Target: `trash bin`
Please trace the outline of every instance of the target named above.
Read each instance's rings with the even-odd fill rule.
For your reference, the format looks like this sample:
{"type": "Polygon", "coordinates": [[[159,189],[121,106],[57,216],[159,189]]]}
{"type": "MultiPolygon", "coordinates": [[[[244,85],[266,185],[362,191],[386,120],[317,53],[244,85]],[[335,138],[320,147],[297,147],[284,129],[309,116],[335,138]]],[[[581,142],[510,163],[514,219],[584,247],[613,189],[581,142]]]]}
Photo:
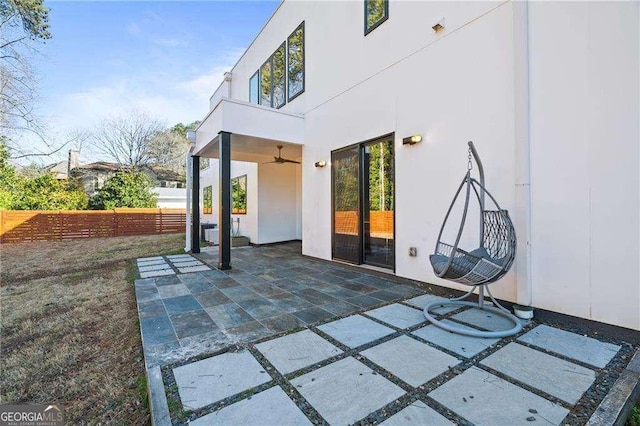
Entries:
{"type": "Polygon", "coordinates": [[[217,224],[205,223],[201,223],[200,241],[204,242],[206,240],[205,237],[205,231],[211,229],[217,229],[217,224]]]}

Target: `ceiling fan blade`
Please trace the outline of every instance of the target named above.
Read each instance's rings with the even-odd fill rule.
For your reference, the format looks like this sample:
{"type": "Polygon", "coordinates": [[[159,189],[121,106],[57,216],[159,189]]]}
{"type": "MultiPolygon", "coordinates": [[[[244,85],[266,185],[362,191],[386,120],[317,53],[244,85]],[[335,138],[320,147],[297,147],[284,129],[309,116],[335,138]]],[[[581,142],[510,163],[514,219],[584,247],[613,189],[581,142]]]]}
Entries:
{"type": "Polygon", "coordinates": [[[298,161],[297,161],[286,159],[282,159],[283,161],[284,162],[298,164],[302,164],[298,161]]]}
{"type": "Polygon", "coordinates": [[[278,161],[269,161],[271,162],[260,163],[263,164],[267,164],[278,163],[278,161]]]}

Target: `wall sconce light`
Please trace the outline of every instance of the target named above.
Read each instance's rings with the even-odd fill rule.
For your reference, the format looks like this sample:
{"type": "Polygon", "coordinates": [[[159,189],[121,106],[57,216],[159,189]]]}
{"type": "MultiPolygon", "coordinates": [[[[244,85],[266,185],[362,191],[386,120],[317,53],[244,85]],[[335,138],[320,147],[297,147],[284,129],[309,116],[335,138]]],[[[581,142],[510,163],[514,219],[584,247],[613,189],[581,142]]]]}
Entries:
{"type": "Polygon", "coordinates": [[[440,18],[432,27],[433,31],[437,33],[438,32],[444,29],[445,25],[445,21],[444,18],[440,18]]]}
{"type": "Polygon", "coordinates": [[[315,162],[315,167],[317,168],[321,168],[326,166],[326,162],[323,160],[315,162]]]}
{"type": "Polygon", "coordinates": [[[404,138],[403,141],[403,145],[413,145],[422,141],[422,136],[418,134],[408,137],[404,138]]]}

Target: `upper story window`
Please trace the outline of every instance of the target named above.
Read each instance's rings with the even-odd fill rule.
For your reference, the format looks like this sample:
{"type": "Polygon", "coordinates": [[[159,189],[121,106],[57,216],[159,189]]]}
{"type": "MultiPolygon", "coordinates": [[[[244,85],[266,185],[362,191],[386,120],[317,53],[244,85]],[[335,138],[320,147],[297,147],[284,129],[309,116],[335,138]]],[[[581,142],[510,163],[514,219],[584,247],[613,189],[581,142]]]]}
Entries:
{"type": "Polygon", "coordinates": [[[270,57],[262,66],[259,71],[260,75],[260,105],[272,106],[272,84],[271,86],[272,62],[270,57]]]}
{"type": "Polygon", "coordinates": [[[260,89],[259,78],[259,71],[256,71],[250,79],[249,84],[250,88],[249,89],[249,103],[259,104],[260,89]]]}
{"type": "Polygon", "coordinates": [[[280,108],[286,103],[285,86],[286,81],[285,44],[284,42],[271,56],[263,65],[260,70],[260,88],[261,95],[260,104],[276,108],[280,108]]]}
{"type": "Polygon", "coordinates": [[[389,12],[388,9],[388,0],[364,0],[364,8],[365,12],[364,16],[365,22],[365,36],[372,31],[388,19],[389,12]]]}
{"type": "Polygon", "coordinates": [[[279,108],[285,105],[288,99],[289,101],[304,92],[305,84],[304,32],[304,21],[278,48],[252,76],[249,81],[249,102],[275,108],[279,108]]]}
{"type": "Polygon", "coordinates": [[[305,77],[304,36],[304,21],[287,39],[288,53],[288,81],[287,79],[288,100],[290,101],[304,91],[305,85],[305,77]]]}
{"type": "Polygon", "coordinates": [[[272,62],[272,80],[273,94],[272,107],[279,108],[283,106],[286,102],[286,93],[285,88],[286,80],[285,43],[283,43],[274,53],[271,58],[272,62]]]}

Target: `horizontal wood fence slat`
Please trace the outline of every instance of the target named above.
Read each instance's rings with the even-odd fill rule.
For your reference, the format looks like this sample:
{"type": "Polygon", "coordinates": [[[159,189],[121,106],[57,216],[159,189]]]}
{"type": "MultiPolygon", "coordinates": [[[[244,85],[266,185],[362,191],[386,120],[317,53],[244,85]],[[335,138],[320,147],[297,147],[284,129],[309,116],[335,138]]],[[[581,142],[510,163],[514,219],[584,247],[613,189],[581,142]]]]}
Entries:
{"type": "MultiPolygon", "coordinates": [[[[392,239],[394,235],[394,211],[370,211],[370,233],[373,238],[381,238],[392,239]]],[[[334,219],[334,228],[336,234],[353,235],[358,235],[359,224],[358,211],[336,211],[334,219]]]]}
{"type": "Polygon", "coordinates": [[[182,209],[153,209],[119,208],[114,210],[98,211],[0,211],[0,243],[10,243],[30,241],[53,240],[81,238],[160,234],[185,232],[186,222],[186,211],[182,209]]]}

